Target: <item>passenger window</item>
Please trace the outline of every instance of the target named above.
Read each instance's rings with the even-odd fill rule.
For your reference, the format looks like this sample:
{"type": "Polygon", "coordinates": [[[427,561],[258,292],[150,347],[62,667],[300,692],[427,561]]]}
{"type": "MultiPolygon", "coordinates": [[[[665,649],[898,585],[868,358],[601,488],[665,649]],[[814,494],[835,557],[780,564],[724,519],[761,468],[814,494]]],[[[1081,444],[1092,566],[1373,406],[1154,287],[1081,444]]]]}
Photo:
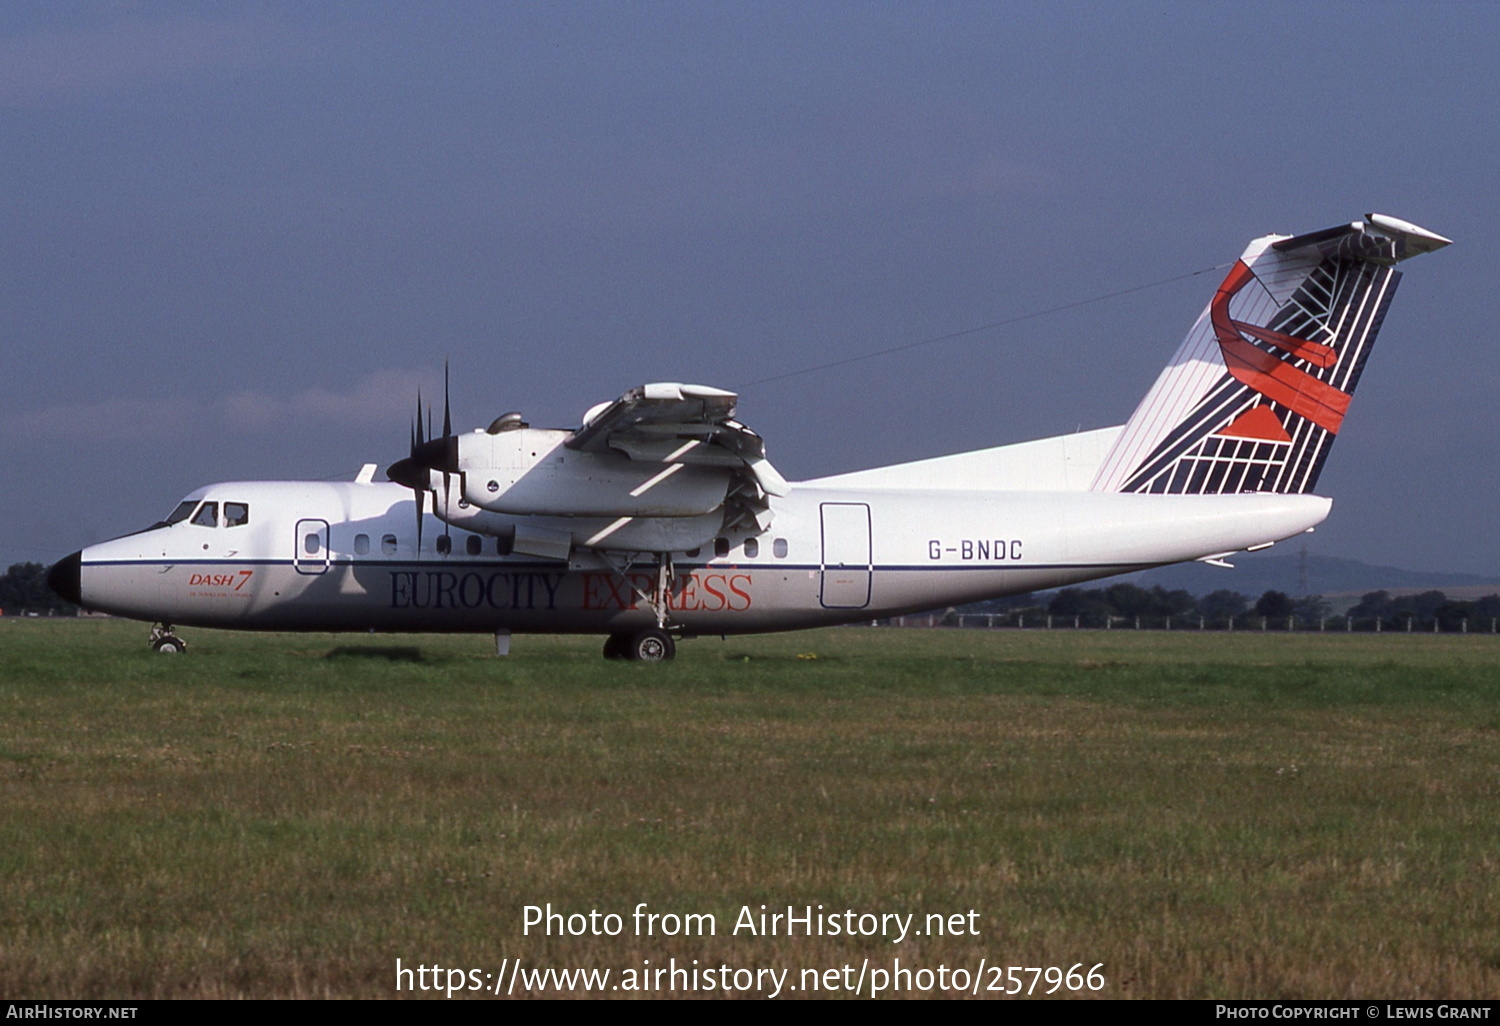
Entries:
{"type": "Polygon", "coordinates": [[[715,557],[724,557],[728,555],[730,546],[727,538],[715,538],[714,545],[715,557]]]}
{"type": "Polygon", "coordinates": [[[318,554],[321,548],[321,539],[319,533],[307,533],[304,538],[304,550],[307,555],[314,555],[318,554]]]}
{"type": "Polygon", "coordinates": [[[217,526],[218,516],[218,502],[204,502],[192,519],[191,523],[198,526],[211,527],[217,526]]]}
{"type": "Polygon", "coordinates": [[[496,553],[500,556],[508,556],[513,553],[514,541],[514,536],[513,533],[501,535],[496,537],[496,553]]]}
{"type": "Polygon", "coordinates": [[[744,541],[743,549],[745,557],[752,559],[758,557],[758,541],[754,538],[749,538],[744,541]]]}
{"type": "Polygon", "coordinates": [[[435,539],[436,551],[440,554],[445,556],[451,553],[451,537],[447,535],[440,535],[435,539]]]}
{"type": "Polygon", "coordinates": [[[397,537],[393,534],[387,534],[382,537],[381,547],[383,555],[395,555],[397,550],[397,537]]]}
{"type": "Polygon", "coordinates": [[[690,558],[698,558],[701,552],[701,547],[695,547],[685,551],[685,555],[690,558]]]}
{"type": "Polygon", "coordinates": [[[224,522],[226,527],[232,527],[241,526],[248,523],[248,505],[244,503],[232,502],[225,502],[224,507],[224,522]]]}
{"type": "MultiPolygon", "coordinates": [[[[354,539],[354,551],[356,555],[364,555],[369,552],[370,544],[369,535],[361,533],[356,535],[354,539]]],[[[226,505],[226,517],[229,509],[226,505]]]]}
{"type": "Polygon", "coordinates": [[[776,558],[786,558],[788,554],[788,544],[786,538],[776,538],[773,542],[773,553],[776,558]]]}
{"type": "Polygon", "coordinates": [[[482,539],[476,535],[469,535],[466,540],[466,550],[469,556],[480,556],[482,549],[482,539]]]}

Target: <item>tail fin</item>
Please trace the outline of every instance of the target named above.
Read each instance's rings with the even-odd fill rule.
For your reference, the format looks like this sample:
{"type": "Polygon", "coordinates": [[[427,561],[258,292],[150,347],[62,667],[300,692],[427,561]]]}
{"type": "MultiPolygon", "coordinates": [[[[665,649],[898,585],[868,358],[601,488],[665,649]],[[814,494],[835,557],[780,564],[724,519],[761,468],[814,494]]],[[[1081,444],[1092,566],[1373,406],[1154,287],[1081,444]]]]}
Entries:
{"type": "Polygon", "coordinates": [[[1125,426],[1091,486],[1096,491],[1201,494],[1253,492],[1304,493],[1313,489],[1401,275],[1393,266],[1403,259],[1446,246],[1451,241],[1398,219],[1370,213],[1366,220],[1294,237],[1268,236],[1253,241],[1237,261],[1165,370],[1125,426]]]}

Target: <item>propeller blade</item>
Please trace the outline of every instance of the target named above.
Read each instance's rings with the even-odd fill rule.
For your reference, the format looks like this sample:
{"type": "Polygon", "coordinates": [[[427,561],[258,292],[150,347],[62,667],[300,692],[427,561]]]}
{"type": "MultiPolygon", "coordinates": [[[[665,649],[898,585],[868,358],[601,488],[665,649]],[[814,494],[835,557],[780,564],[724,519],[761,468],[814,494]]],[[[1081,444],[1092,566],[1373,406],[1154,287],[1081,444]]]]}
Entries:
{"type": "Polygon", "coordinates": [[[425,501],[426,493],[425,489],[417,489],[416,494],[416,551],[418,558],[420,558],[422,547],[423,520],[425,513],[425,501]]]}
{"type": "Polygon", "coordinates": [[[444,377],[444,406],[443,433],[444,437],[452,435],[450,394],[449,389],[449,364],[445,358],[444,377]]]}
{"type": "Polygon", "coordinates": [[[429,402],[425,409],[418,389],[416,414],[411,428],[409,456],[389,466],[386,473],[389,480],[416,491],[417,548],[420,555],[428,491],[433,491],[434,513],[444,520],[444,534],[449,535],[449,525],[443,515],[451,501],[452,482],[450,475],[459,472],[458,457],[458,439],[452,432],[450,369],[445,360],[443,431],[440,436],[433,431],[433,408],[429,402]],[[438,499],[431,478],[433,471],[443,474],[443,512],[438,509],[438,499]]]}
{"type": "MultiPolygon", "coordinates": [[[[444,401],[443,434],[444,439],[452,437],[449,360],[445,359],[444,370],[444,401]]],[[[447,514],[451,508],[451,479],[449,473],[445,467],[443,474],[444,500],[444,510],[447,514]]],[[[445,518],[444,523],[444,535],[450,537],[450,526],[445,518]]]]}
{"type": "MultiPolygon", "coordinates": [[[[444,471],[443,475],[444,509],[445,515],[451,512],[451,477],[448,472],[444,471]]],[[[450,536],[450,525],[445,516],[444,521],[444,536],[450,536]]]]}

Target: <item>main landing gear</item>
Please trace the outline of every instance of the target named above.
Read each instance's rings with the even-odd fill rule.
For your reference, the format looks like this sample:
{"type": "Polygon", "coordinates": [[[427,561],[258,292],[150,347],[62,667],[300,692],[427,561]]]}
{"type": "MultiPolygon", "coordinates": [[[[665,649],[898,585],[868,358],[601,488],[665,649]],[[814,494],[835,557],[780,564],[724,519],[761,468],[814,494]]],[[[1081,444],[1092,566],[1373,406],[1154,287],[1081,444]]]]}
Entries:
{"type": "Polygon", "coordinates": [[[668,626],[670,618],[669,600],[674,574],[670,552],[655,553],[655,566],[651,570],[649,587],[644,587],[638,578],[645,575],[631,573],[636,561],[633,557],[621,565],[606,557],[602,557],[604,562],[629,588],[637,600],[651,609],[656,619],[656,626],[631,633],[611,634],[604,644],[603,654],[606,659],[622,659],[645,662],[666,662],[675,657],[675,639],[668,626]]]}
{"type": "Polygon", "coordinates": [[[163,623],[153,626],[150,636],[150,645],[158,653],[174,655],[186,653],[186,643],[174,634],[172,624],[163,623]]]}
{"type": "Polygon", "coordinates": [[[675,641],[671,634],[659,628],[650,628],[631,634],[617,634],[609,636],[604,645],[603,654],[606,659],[623,659],[646,662],[662,662],[670,660],[675,656],[675,641]]]}

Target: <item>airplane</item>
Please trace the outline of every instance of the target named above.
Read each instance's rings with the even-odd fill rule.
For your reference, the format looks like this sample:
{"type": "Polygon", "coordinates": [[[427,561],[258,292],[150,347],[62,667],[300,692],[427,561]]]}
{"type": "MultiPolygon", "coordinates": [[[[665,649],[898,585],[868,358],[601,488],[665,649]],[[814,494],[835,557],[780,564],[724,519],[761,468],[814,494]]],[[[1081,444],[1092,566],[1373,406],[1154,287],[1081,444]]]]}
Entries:
{"type": "Polygon", "coordinates": [[[446,390],[441,434],[424,427],[420,395],[408,453],[378,482],[369,463],[352,482],[228,482],[197,489],[157,525],[68,554],[48,574],[52,590],[84,608],[152,622],[151,644],[162,653],[185,651],[177,625],[279,631],[483,632],[507,655],[512,632],[603,634],[605,657],[650,662],[672,659],[679,637],[782,631],[870,620],[1060,586],[1182,561],[1213,562],[1310,531],[1328,516],[1332,501],[1313,492],[1399,280],[1398,262],[1449,245],[1450,240],[1392,216],[1373,215],[1308,234],[1257,237],[1234,263],[1164,370],[1126,424],[792,483],[770,465],[762,438],[738,420],[736,393],[684,383],[650,383],[589,409],[575,429],[535,429],[513,412],[469,433],[454,433],[446,390]]]}

